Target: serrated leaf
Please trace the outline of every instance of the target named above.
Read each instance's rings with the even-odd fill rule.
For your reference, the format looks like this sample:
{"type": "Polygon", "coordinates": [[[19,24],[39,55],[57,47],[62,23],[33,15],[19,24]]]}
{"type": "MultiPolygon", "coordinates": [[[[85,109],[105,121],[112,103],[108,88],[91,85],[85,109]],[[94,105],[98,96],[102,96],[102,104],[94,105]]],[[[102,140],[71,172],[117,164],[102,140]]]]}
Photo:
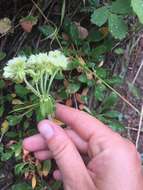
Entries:
{"type": "Polygon", "coordinates": [[[129,14],[131,11],[132,13],[131,2],[130,0],[117,0],[114,2],[112,2],[112,5],[110,11],[111,9],[111,12],[118,14],[129,14]]]}
{"type": "Polygon", "coordinates": [[[108,7],[107,6],[103,6],[103,7],[96,9],[91,16],[91,21],[92,23],[98,25],[96,26],[101,26],[106,23],[107,19],[108,19],[109,11],[108,7]]]}
{"type": "Polygon", "coordinates": [[[115,14],[110,14],[108,21],[109,21],[109,29],[111,33],[114,37],[114,38],[118,39],[122,40],[121,39],[125,38],[128,30],[127,26],[124,21],[122,17],[115,14]]]}
{"type": "Polygon", "coordinates": [[[143,24],[143,0],[131,0],[131,5],[134,11],[137,15],[141,23],[143,24]]]}

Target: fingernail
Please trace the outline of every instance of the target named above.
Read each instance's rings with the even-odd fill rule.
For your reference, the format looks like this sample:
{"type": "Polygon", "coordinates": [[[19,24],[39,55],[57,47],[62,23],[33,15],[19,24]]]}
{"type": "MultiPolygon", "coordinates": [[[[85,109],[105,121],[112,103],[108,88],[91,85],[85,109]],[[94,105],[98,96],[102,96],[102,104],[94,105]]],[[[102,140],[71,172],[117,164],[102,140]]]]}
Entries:
{"type": "Polygon", "coordinates": [[[52,138],[53,134],[54,136],[54,131],[52,127],[48,124],[47,123],[43,123],[39,128],[39,132],[40,132],[42,136],[48,140],[51,138],[52,138]]]}

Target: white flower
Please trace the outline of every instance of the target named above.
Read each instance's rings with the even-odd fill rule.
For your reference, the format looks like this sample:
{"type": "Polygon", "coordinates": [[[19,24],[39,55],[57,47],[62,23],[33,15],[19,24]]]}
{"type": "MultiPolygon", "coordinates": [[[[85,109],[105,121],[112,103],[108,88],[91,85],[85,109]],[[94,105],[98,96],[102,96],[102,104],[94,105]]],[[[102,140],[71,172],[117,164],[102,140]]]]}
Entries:
{"type": "Polygon", "coordinates": [[[34,75],[34,74],[39,76],[40,78],[39,74],[41,74],[41,75],[45,73],[49,73],[47,74],[52,75],[53,73],[53,66],[49,63],[48,58],[48,57],[47,53],[38,53],[40,54],[32,55],[30,56],[27,62],[27,73],[33,73],[33,77],[34,75]]]}
{"type": "Polygon", "coordinates": [[[16,57],[8,61],[7,65],[4,68],[4,72],[3,76],[6,78],[8,78],[18,82],[22,82],[25,76],[25,74],[26,62],[27,58],[23,56],[18,56],[20,57],[16,57]]]}
{"type": "Polygon", "coordinates": [[[27,62],[27,66],[37,65],[41,65],[45,63],[48,58],[48,57],[47,53],[38,53],[40,54],[36,54],[34,55],[32,54],[29,58],[27,62]]]}
{"type": "Polygon", "coordinates": [[[67,69],[68,62],[68,58],[64,56],[66,55],[62,54],[62,52],[58,50],[54,50],[56,51],[50,51],[48,55],[48,61],[52,64],[57,68],[59,68],[65,70],[67,69]]]}

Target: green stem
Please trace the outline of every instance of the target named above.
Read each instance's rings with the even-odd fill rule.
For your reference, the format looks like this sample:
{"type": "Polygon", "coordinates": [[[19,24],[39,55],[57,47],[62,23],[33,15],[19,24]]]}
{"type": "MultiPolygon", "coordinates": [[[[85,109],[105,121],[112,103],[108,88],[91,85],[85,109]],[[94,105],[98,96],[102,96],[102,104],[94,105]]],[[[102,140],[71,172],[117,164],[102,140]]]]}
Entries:
{"type": "Polygon", "coordinates": [[[35,106],[39,105],[39,103],[35,103],[35,104],[30,105],[20,108],[18,108],[10,112],[11,113],[12,113],[23,110],[28,109],[33,107],[37,107],[35,106]]]}
{"type": "Polygon", "coordinates": [[[45,75],[44,88],[45,93],[46,92],[47,86],[48,76],[47,72],[45,75]]]}
{"type": "Polygon", "coordinates": [[[44,87],[43,80],[43,76],[42,74],[40,81],[40,85],[42,94],[44,94],[44,87]]]}
{"type": "Polygon", "coordinates": [[[53,81],[55,77],[59,70],[58,68],[51,77],[49,83],[47,91],[47,93],[48,95],[53,81]]]}
{"type": "Polygon", "coordinates": [[[35,83],[37,92],[40,94],[40,91],[38,86],[38,82],[35,83]]]}
{"type": "Polygon", "coordinates": [[[40,98],[42,96],[36,91],[38,90],[34,90],[36,89],[28,82],[26,78],[24,78],[24,81],[29,89],[37,96],[40,98]]]}

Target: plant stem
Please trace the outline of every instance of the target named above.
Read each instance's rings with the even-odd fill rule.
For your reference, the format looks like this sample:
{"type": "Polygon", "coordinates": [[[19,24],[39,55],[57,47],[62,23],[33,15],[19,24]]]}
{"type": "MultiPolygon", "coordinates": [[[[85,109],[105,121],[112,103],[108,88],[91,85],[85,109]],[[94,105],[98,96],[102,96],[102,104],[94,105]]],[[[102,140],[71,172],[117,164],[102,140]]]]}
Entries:
{"type": "Polygon", "coordinates": [[[47,91],[47,93],[48,95],[53,81],[55,77],[59,70],[58,68],[51,77],[49,83],[47,91]]]}
{"type": "Polygon", "coordinates": [[[44,90],[46,93],[47,86],[48,76],[47,72],[45,75],[44,86],[44,90]]]}
{"type": "Polygon", "coordinates": [[[26,78],[24,78],[24,81],[29,89],[37,96],[40,98],[42,96],[36,91],[38,90],[34,90],[36,89],[28,82],[26,78]]]}
{"type": "Polygon", "coordinates": [[[40,91],[38,86],[38,82],[35,83],[37,92],[40,94],[40,91]]]}
{"type": "Polygon", "coordinates": [[[44,94],[44,87],[43,80],[43,76],[42,74],[40,81],[40,85],[42,94],[44,94]]]}
{"type": "Polygon", "coordinates": [[[18,108],[10,112],[11,113],[19,111],[26,109],[28,109],[36,106],[40,103],[36,103],[31,105],[30,105],[20,108],[18,108]]]}

